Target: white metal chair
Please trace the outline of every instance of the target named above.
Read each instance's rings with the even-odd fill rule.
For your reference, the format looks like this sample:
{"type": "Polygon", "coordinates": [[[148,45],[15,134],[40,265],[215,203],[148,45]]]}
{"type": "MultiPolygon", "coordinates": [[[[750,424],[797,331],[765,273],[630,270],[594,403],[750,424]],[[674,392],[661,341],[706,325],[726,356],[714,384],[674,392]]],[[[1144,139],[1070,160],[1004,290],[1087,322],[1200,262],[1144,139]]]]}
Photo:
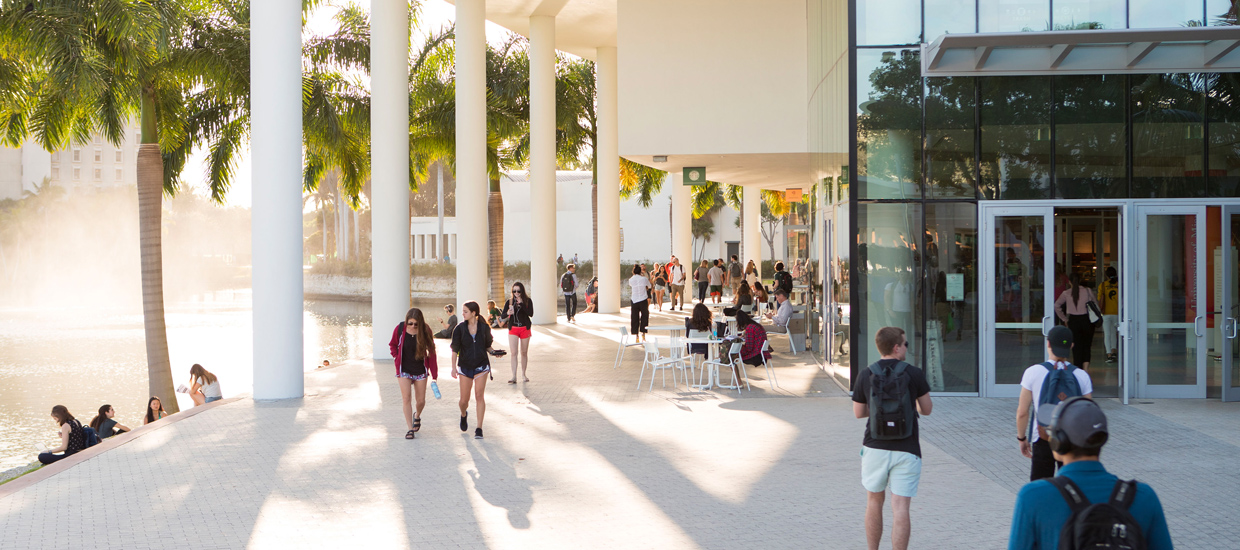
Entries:
{"type": "MultiPolygon", "coordinates": [[[[642,368],[637,385],[637,389],[640,389],[640,385],[645,371],[648,366],[651,367],[652,374],[648,391],[652,391],[654,378],[655,373],[660,370],[671,370],[673,377],[673,387],[677,385],[676,378],[676,368],[683,360],[678,357],[663,357],[660,352],[657,341],[647,341],[642,343],[645,352],[645,356],[642,368]]],[[[663,387],[666,387],[666,372],[663,373],[663,387]]]]}
{"type": "Polygon", "coordinates": [[[773,368],[769,365],[769,361],[766,357],[766,352],[770,350],[769,340],[763,342],[763,345],[760,354],[764,368],[765,367],[768,378],[771,384],[772,391],[778,384],[773,368]]]}
{"type": "Polygon", "coordinates": [[[743,305],[739,307],[740,311],[744,311],[748,314],[752,314],[755,306],[753,304],[749,304],[747,305],[743,305]]]}
{"type": "Polygon", "coordinates": [[[619,327],[621,337],[620,340],[613,369],[617,368],[622,360],[624,352],[628,346],[640,346],[639,342],[628,343],[628,339],[630,335],[626,326],[619,327]]]}
{"type": "Polygon", "coordinates": [[[722,360],[706,361],[702,363],[703,374],[709,373],[712,378],[717,381],[721,381],[721,376],[719,373],[719,367],[728,367],[733,377],[733,386],[719,386],[731,389],[736,389],[740,393],[741,385],[740,380],[736,379],[736,371],[738,369],[744,379],[746,388],[751,390],[748,383],[748,379],[744,364],[740,359],[740,353],[742,346],[742,342],[734,342],[730,348],[726,355],[727,362],[722,360]],[[736,366],[736,370],[732,368],[736,366]]]}
{"type": "MultiPolygon", "coordinates": [[[[789,327],[793,319],[796,315],[794,311],[794,315],[790,316],[786,324],[782,325],[772,322],[771,327],[781,329],[772,333],[777,334],[782,334],[787,336],[791,353],[796,356],[797,350],[795,345],[795,341],[789,327]]],[[[768,334],[773,332],[768,330],[768,334]]]]}

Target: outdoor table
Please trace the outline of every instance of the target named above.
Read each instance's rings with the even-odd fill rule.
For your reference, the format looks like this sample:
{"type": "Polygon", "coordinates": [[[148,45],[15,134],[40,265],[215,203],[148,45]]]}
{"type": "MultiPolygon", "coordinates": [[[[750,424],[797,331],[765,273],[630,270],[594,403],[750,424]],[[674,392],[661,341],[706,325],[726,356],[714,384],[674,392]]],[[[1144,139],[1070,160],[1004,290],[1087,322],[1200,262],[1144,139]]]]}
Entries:
{"type": "MultiPolygon", "coordinates": [[[[738,339],[700,338],[685,338],[684,342],[690,344],[708,344],[708,361],[716,361],[716,346],[720,344],[733,344],[738,339]]],[[[715,386],[724,389],[737,389],[737,386],[726,386],[722,384],[721,380],[716,367],[713,366],[709,369],[704,369],[708,378],[706,383],[692,386],[693,388],[708,390],[715,386]]]]}
{"type": "Polygon", "coordinates": [[[676,338],[680,337],[682,332],[686,330],[684,324],[678,325],[660,325],[648,326],[646,327],[648,331],[652,330],[657,331],[669,331],[672,338],[676,338]]]}

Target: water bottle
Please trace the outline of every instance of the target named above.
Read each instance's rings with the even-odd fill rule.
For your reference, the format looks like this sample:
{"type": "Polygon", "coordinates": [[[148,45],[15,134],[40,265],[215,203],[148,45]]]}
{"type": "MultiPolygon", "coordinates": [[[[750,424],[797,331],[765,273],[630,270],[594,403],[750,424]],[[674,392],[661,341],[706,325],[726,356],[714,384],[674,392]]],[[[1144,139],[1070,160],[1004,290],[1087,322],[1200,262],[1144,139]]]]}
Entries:
{"type": "Polygon", "coordinates": [[[432,380],[431,383],[431,388],[435,398],[440,400],[442,397],[441,393],[436,381],[432,380]]]}

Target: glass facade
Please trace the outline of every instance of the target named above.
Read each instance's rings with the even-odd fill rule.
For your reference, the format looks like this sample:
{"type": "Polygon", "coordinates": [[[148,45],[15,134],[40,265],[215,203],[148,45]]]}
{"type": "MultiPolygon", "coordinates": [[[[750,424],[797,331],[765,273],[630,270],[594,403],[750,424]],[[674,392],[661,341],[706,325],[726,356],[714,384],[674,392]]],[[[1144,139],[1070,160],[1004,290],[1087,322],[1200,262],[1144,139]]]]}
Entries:
{"type": "MultiPolygon", "coordinates": [[[[1237,12],[1232,0],[1169,2],[1147,0],[989,0],[977,3],[942,0],[854,0],[847,2],[812,1],[811,33],[841,31],[829,12],[847,4],[850,37],[843,56],[831,37],[821,37],[811,53],[811,143],[816,143],[826,232],[822,241],[826,337],[834,344],[829,368],[843,383],[878,358],[872,337],[883,325],[904,327],[910,343],[909,362],[924,367],[934,392],[981,392],[979,348],[979,201],[1240,197],[1240,74],[1180,74],[922,77],[919,44],[932,42],[942,34],[1235,25],[1237,12]],[[844,96],[848,121],[836,120],[830,110],[844,96]],[[846,130],[843,145],[831,125],[841,123],[846,130]]],[[[1012,255],[995,273],[1027,266],[997,283],[999,322],[1016,325],[1040,322],[1046,282],[1037,254],[1050,229],[1013,216],[997,235],[1012,255]]],[[[996,371],[997,383],[1017,383],[1020,371],[1040,356],[1039,348],[1023,345],[1041,336],[1038,328],[1016,327],[995,340],[1020,343],[1000,350],[1015,367],[996,371]]]]}

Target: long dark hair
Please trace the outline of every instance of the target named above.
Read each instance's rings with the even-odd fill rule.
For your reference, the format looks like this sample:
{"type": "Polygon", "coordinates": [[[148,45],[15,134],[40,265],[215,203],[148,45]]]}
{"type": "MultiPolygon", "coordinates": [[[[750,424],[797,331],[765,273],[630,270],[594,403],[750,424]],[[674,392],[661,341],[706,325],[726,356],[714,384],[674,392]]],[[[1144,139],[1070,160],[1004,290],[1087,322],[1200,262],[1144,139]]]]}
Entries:
{"type": "Polygon", "coordinates": [[[747,282],[742,281],[738,288],[737,292],[738,296],[752,296],[752,292],[747,282]]]}
{"type": "Polygon", "coordinates": [[[162,400],[156,396],[152,396],[148,401],[145,414],[145,418],[148,423],[157,420],[151,409],[151,403],[159,400],[159,411],[166,413],[162,405],[162,400]]]}
{"type": "Polygon", "coordinates": [[[738,330],[743,330],[749,325],[755,323],[753,319],[749,314],[742,310],[738,310],[736,313],[737,327],[738,330]]]}
{"type": "MultiPolygon", "coordinates": [[[[191,379],[196,378],[200,378],[204,381],[204,385],[214,384],[217,380],[216,376],[208,371],[199,364],[194,364],[190,370],[191,379]]],[[[162,401],[161,406],[162,408],[162,401]]]]}
{"type": "Polygon", "coordinates": [[[433,336],[430,328],[425,321],[423,313],[419,308],[412,308],[407,313],[405,320],[406,326],[410,320],[415,320],[418,324],[416,336],[416,344],[415,359],[425,359],[428,353],[434,353],[434,345],[433,336]]]}
{"type": "Polygon", "coordinates": [[[689,327],[694,330],[705,331],[711,330],[711,311],[705,304],[698,303],[692,311],[692,316],[689,322],[689,327]]]}
{"type": "MultiPolygon", "coordinates": [[[[92,419],[89,425],[98,432],[103,421],[107,419],[107,412],[113,407],[109,404],[103,404],[98,410],[97,416],[92,419]]],[[[100,434],[101,438],[104,434],[100,434]]]]}
{"type": "MultiPolygon", "coordinates": [[[[478,321],[479,326],[485,326],[486,324],[481,317],[480,308],[477,302],[472,300],[466,302],[462,305],[463,309],[466,309],[470,311],[474,314],[474,318],[478,321]]],[[[521,283],[515,283],[519,285],[521,283]]]]}
{"type": "Polygon", "coordinates": [[[1080,275],[1077,273],[1072,273],[1069,277],[1069,282],[1071,286],[1071,291],[1072,301],[1075,307],[1079,300],[1079,294],[1081,279],[1080,275]]]}
{"type": "MultiPolygon", "coordinates": [[[[526,288],[521,281],[515,281],[512,286],[518,289],[522,301],[528,303],[532,303],[526,291],[526,288]]],[[[474,306],[477,306],[476,302],[474,306]]]]}
{"type": "Polygon", "coordinates": [[[69,412],[65,406],[61,405],[55,405],[50,414],[57,419],[59,425],[62,425],[75,419],[74,416],[69,412]]]}

